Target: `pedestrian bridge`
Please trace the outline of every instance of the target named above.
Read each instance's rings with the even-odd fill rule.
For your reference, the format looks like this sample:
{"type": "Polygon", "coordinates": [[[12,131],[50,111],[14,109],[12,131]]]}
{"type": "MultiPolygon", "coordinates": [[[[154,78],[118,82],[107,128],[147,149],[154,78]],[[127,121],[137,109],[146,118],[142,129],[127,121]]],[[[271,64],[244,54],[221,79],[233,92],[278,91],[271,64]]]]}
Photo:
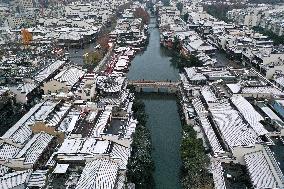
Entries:
{"type": "Polygon", "coordinates": [[[133,80],[128,82],[129,85],[133,85],[135,88],[136,92],[143,92],[144,89],[154,89],[153,93],[154,92],[164,92],[173,93],[177,91],[179,86],[180,82],[172,81],[164,81],[146,80],[133,80]]]}

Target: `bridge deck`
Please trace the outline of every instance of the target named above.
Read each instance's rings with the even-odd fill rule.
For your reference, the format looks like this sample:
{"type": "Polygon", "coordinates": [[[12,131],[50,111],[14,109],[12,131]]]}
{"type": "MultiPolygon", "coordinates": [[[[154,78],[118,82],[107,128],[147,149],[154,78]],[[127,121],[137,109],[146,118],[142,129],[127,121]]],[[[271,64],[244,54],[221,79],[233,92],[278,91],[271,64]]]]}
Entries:
{"type": "Polygon", "coordinates": [[[134,80],[127,82],[131,85],[134,85],[140,87],[159,87],[164,88],[162,87],[169,88],[173,88],[177,87],[180,83],[180,82],[162,81],[145,80],[134,80]]]}

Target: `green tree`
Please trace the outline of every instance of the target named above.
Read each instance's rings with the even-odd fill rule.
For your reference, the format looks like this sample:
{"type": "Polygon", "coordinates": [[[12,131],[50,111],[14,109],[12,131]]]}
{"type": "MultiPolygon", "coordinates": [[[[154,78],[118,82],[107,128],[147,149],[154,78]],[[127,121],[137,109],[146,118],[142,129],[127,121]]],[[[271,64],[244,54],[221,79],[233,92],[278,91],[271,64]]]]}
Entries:
{"type": "Polygon", "coordinates": [[[135,188],[140,189],[150,189],[154,188],[154,184],[153,173],[155,169],[151,154],[152,152],[152,144],[151,140],[150,131],[146,127],[147,115],[145,112],[145,104],[140,100],[135,99],[133,103],[132,109],[134,114],[134,118],[138,120],[139,123],[136,128],[135,132],[133,136],[133,141],[131,145],[131,156],[129,159],[127,167],[127,175],[128,181],[135,184],[135,188]]]}
{"type": "Polygon", "coordinates": [[[272,40],[273,40],[274,45],[277,45],[284,44],[284,37],[283,35],[281,36],[276,35],[276,34],[269,30],[266,30],[260,27],[253,27],[254,31],[255,31],[267,36],[272,40]]]}
{"type": "Polygon", "coordinates": [[[187,23],[188,22],[189,14],[187,13],[183,15],[183,20],[187,23]]]}
{"type": "Polygon", "coordinates": [[[207,170],[210,160],[209,162],[209,157],[206,155],[203,147],[203,143],[201,139],[197,139],[197,135],[196,132],[191,125],[182,125],[183,133],[182,141],[180,149],[181,153],[182,165],[182,182],[183,188],[195,188],[199,189],[208,188],[212,188],[213,186],[213,182],[212,178],[208,172],[207,170]]]}
{"type": "Polygon", "coordinates": [[[178,2],[176,5],[177,9],[181,12],[179,13],[182,13],[183,7],[183,3],[182,2],[178,2]]]}
{"type": "Polygon", "coordinates": [[[102,59],[103,57],[103,53],[99,51],[94,51],[96,52],[91,52],[85,53],[84,58],[84,65],[83,67],[87,69],[89,71],[93,70],[98,64],[102,59]]]}
{"type": "Polygon", "coordinates": [[[179,38],[176,36],[174,36],[173,46],[172,49],[177,52],[180,52],[181,48],[181,44],[179,38]]]}
{"type": "Polygon", "coordinates": [[[202,62],[200,61],[199,60],[195,55],[184,56],[179,54],[178,54],[174,56],[173,56],[171,60],[171,61],[175,67],[176,66],[179,69],[183,69],[185,67],[190,67],[197,66],[195,67],[202,66],[202,62]]]}
{"type": "Polygon", "coordinates": [[[165,6],[169,6],[170,4],[170,0],[164,0],[162,1],[164,5],[165,6]]]}

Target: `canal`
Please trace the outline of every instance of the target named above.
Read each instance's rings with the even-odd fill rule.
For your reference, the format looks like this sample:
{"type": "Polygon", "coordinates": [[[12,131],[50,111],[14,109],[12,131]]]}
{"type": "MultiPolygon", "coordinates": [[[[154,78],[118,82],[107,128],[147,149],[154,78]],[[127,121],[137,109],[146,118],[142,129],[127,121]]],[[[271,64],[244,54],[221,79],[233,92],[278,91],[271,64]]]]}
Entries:
{"type": "MultiPolygon", "coordinates": [[[[136,96],[145,103],[145,108],[148,115],[148,121],[146,126],[150,129],[153,147],[152,156],[155,163],[155,167],[154,178],[157,189],[177,189],[181,188],[179,175],[181,166],[180,151],[179,151],[181,139],[181,124],[176,102],[176,97],[173,95],[146,93],[136,96]]],[[[169,50],[160,47],[159,31],[156,25],[155,19],[152,18],[149,27],[149,31],[150,35],[149,39],[149,43],[145,51],[137,55],[132,62],[128,75],[128,79],[133,80],[171,80],[173,81],[178,80],[178,69],[174,67],[170,61],[171,58],[171,54],[169,50]]]]}
{"type": "Polygon", "coordinates": [[[159,30],[156,26],[155,18],[151,18],[151,21],[149,25],[149,31],[150,35],[149,40],[149,44],[144,51],[136,55],[133,61],[132,61],[130,69],[128,74],[128,78],[132,80],[138,80],[142,79],[149,80],[170,80],[175,81],[179,79],[179,72],[177,68],[171,63],[171,51],[167,49],[160,46],[160,35],[159,30]]]}

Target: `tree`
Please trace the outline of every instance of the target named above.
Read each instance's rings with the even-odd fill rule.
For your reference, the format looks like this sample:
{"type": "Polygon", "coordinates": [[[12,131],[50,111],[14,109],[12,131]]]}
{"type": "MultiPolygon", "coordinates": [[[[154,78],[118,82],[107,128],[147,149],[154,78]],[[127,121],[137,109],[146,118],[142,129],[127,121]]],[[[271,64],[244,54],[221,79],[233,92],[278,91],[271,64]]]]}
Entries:
{"type": "Polygon", "coordinates": [[[165,6],[169,6],[170,4],[170,0],[164,0],[162,1],[164,5],[165,6]]]}
{"type": "Polygon", "coordinates": [[[21,30],[22,40],[24,45],[29,45],[30,43],[31,40],[32,42],[32,35],[27,29],[23,29],[21,30]]]}
{"type": "Polygon", "coordinates": [[[172,57],[171,61],[177,68],[182,69],[185,67],[202,66],[202,62],[195,56],[193,55],[185,56],[181,55],[177,54],[179,55],[173,56],[173,59],[172,57]]]}
{"type": "Polygon", "coordinates": [[[109,47],[108,42],[109,44],[109,34],[103,34],[102,36],[98,37],[97,42],[97,44],[99,44],[103,53],[106,53],[108,51],[109,47]]]}
{"type": "Polygon", "coordinates": [[[94,51],[96,52],[89,52],[84,55],[84,67],[89,71],[93,70],[101,60],[102,60],[103,56],[102,52],[98,51],[94,51]]]}
{"type": "Polygon", "coordinates": [[[140,8],[136,8],[134,13],[132,14],[134,14],[134,18],[141,18],[143,23],[144,24],[148,24],[150,20],[150,17],[146,10],[142,9],[144,8],[138,7],[140,8]]]}
{"type": "Polygon", "coordinates": [[[207,170],[207,168],[209,164],[209,158],[205,153],[203,146],[203,143],[201,139],[197,139],[197,135],[196,132],[191,125],[182,125],[183,133],[182,141],[180,149],[181,153],[182,165],[182,182],[183,188],[212,188],[213,184],[213,181],[210,175],[207,170]]]}
{"type": "Polygon", "coordinates": [[[177,52],[180,52],[181,48],[181,44],[179,38],[176,36],[174,36],[173,46],[172,49],[177,52]]]}
{"type": "Polygon", "coordinates": [[[189,14],[187,13],[183,15],[183,20],[187,23],[188,22],[189,14]]]}
{"type": "Polygon", "coordinates": [[[227,18],[227,12],[233,9],[240,9],[245,7],[245,5],[241,4],[235,4],[231,5],[220,3],[216,3],[218,4],[206,5],[204,6],[204,10],[210,14],[211,15],[220,20],[227,22],[232,21],[227,18]]]}
{"type": "Polygon", "coordinates": [[[146,127],[147,115],[145,111],[145,107],[144,103],[140,100],[135,99],[133,103],[132,109],[134,114],[134,118],[138,120],[139,123],[136,128],[135,132],[133,136],[133,141],[131,145],[131,156],[129,159],[127,166],[127,177],[128,181],[135,184],[135,188],[140,189],[150,189],[154,188],[154,184],[153,173],[155,169],[151,154],[152,152],[152,144],[151,140],[150,131],[146,127]]]}
{"type": "Polygon", "coordinates": [[[183,3],[182,2],[178,2],[176,5],[177,9],[181,12],[179,13],[182,13],[183,7],[183,3]]]}
{"type": "Polygon", "coordinates": [[[284,36],[279,36],[272,32],[273,31],[262,29],[264,28],[258,27],[253,27],[253,30],[267,36],[271,39],[273,40],[274,45],[277,45],[284,44],[284,36]]]}

